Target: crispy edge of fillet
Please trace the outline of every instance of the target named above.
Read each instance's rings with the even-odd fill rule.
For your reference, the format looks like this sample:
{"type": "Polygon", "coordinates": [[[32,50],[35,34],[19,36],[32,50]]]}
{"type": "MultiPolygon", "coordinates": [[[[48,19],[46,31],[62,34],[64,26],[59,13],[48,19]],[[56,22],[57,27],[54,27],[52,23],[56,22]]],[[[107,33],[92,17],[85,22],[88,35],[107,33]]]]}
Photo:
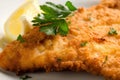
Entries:
{"type": "MultiPolygon", "coordinates": [[[[8,44],[4,49],[2,53],[0,53],[0,64],[1,68],[12,71],[19,72],[20,68],[20,61],[22,55],[23,57],[25,52],[27,53],[31,52],[29,53],[33,53],[28,50],[31,49],[32,49],[39,44],[36,43],[39,41],[41,41],[47,36],[43,33],[38,32],[38,28],[35,28],[33,29],[24,36],[22,37],[27,41],[24,43],[20,43],[20,42],[16,40],[8,44]],[[22,53],[24,54],[20,53],[20,50],[22,52],[22,49],[24,52],[22,53]],[[25,50],[24,49],[25,47],[27,49],[25,50]]],[[[29,57],[32,57],[32,55],[25,55],[27,56],[26,58],[24,61],[26,61],[27,59],[27,57],[28,57],[29,60],[29,57]]]]}
{"type": "Polygon", "coordinates": [[[120,0],[101,0],[101,3],[99,3],[110,8],[113,8],[120,9],[120,0]]]}
{"type": "MultiPolygon", "coordinates": [[[[19,72],[22,70],[23,71],[27,71],[27,70],[31,72],[33,70],[34,72],[33,68],[39,69],[40,67],[46,69],[46,71],[52,71],[52,69],[58,71],[69,68],[71,70],[79,71],[82,67],[82,69],[92,73],[95,74],[101,75],[108,79],[117,80],[119,80],[120,79],[119,75],[120,73],[119,66],[120,62],[119,55],[119,35],[120,27],[119,29],[120,21],[120,14],[119,16],[120,11],[116,9],[109,8],[102,6],[98,5],[100,6],[95,6],[87,9],[81,8],[70,18],[68,20],[72,21],[71,22],[70,26],[69,24],[70,32],[67,37],[62,37],[58,35],[54,37],[49,37],[47,36],[43,38],[40,42],[38,41],[39,44],[37,47],[35,45],[34,49],[32,47],[33,47],[30,42],[30,45],[27,51],[27,48],[25,47],[22,48],[16,52],[21,55],[18,57],[23,56],[23,60],[22,58],[21,62],[17,61],[12,63],[21,63],[20,65],[16,65],[16,67],[9,63],[9,65],[6,64],[8,66],[3,66],[4,70],[5,69],[9,68],[7,67],[10,66],[14,67],[10,69],[10,71],[19,72]],[[118,31],[118,35],[116,36],[108,36],[108,33],[111,27],[116,28],[114,29],[118,31]],[[35,61],[34,59],[30,59],[29,55],[32,58],[34,58],[33,56],[37,56],[35,55],[31,55],[32,54],[37,51],[35,50],[37,49],[38,53],[37,54],[41,52],[46,52],[39,55],[43,55],[37,58],[35,57],[35,61]],[[46,50],[49,50],[47,51],[41,51],[41,47],[39,52],[38,47],[40,45],[44,45],[46,50]],[[80,44],[80,43],[84,41],[88,41],[88,43],[85,47],[81,47],[80,44]],[[25,59],[23,55],[24,54],[20,54],[23,50],[27,53],[25,59]],[[107,61],[103,66],[105,59],[107,55],[109,59],[107,61]],[[50,44],[50,42],[53,42],[53,47],[46,43],[49,41],[50,44]],[[60,65],[57,60],[58,59],[64,60],[60,62],[60,65]],[[31,62],[33,61],[33,63],[36,62],[35,66],[35,68],[31,62]],[[29,61],[25,63],[24,62],[28,60],[32,60],[29,64],[29,61]],[[27,66],[28,65],[25,66],[26,63],[30,65],[27,66]],[[29,52],[28,53],[29,50],[33,50],[29,52]],[[62,44],[61,42],[62,40],[62,44]],[[56,48],[57,46],[57,50],[56,48]]],[[[6,50],[11,48],[8,48],[4,51],[8,51],[6,50]]],[[[27,39],[30,40],[28,39],[32,39],[32,37],[27,39]]],[[[11,57],[9,54],[8,58],[11,57]]],[[[6,62],[3,62],[2,65],[4,64],[6,62]]],[[[16,48],[16,46],[14,50],[18,49],[16,48]]],[[[17,46],[20,48],[20,45],[17,46]]],[[[12,46],[14,45],[16,44],[12,44],[12,46]]],[[[12,59],[13,61],[16,59],[12,59]]],[[[32,40],[29,41],[32,42],[32,40]]],[[[36,40],[35,44],[36,45],[36,41],[37,42],[36,40]]],[[[21,44],[22,46],[24,45],[22,44],[21,44]]],[[[0,65],[1,67],[1,63],[0,65]]]]}
{"type": "Polygon", "coordinates": [[[60,71],[68,69],[66,70],[76,71],[80,71],[81,69],[82,62],[78,60],[76,61],[77,56],[77,52],[76,51],[73,47],[69,46],[68,41],[68,39],[59,35],[53,36],[48,36],[43,33],[39,32],[39,28],[37,27],[36,27],[29,32],[23,36],[23,39],[26,41],[23,43],[18,42],[20,41],[14,41],[6,46],[6,47],[0,55],[0,67],[6,70],[16,72],[16,74],[21,74],[26,72],[43,71],[49,72],[50,71],[60,71]]]}
{"type": "MultiPolygon", "coordinates": [[[[90,8],[86,9],[84,9],[82,8],[78,10],[81,12],[75,15],[78,20],[79,25],[76,23],[77,25],[81,27],[79,30],[74,31],[75,34],[76,32],[76,36],[75,40],[76,40],[75,44],[80,44],[79,41],[82,37],[83,38],[86,40],[83,40],[88,42],[86,46],[82,48],[80,47],[78,47],[78,51],[79,57],[85,66],[86,66],[84,70],[91,73],[98,75],[102,75],[103,76],[108,80],[120,80],[120,45],[120,10],[118,9],[109,8],[105,6],[99,5],[98,6],[94,6],[90,8]],[[113,28],[117,31],[117,35],[114,35],[112,36],[108,34],[111,28],[113,28]],[[83,31],[82,27],[83,28],[85,29],[84,34],[81,34],[83,31]],[[85,37],[82,35],[88,35],[88,38],[87,36],[85,37]],[[78,36],[77,38],[77,34],[80,34],[78,36]],[[87,40],[85,39],[90,38],[87,40]],[[82,36],[79,36],[80,35],[82,36]]],[[[70,24],[74,27],[74,23],[70,24]]],[[[72,18],[71,20],[73,20],[72,18]]]]}

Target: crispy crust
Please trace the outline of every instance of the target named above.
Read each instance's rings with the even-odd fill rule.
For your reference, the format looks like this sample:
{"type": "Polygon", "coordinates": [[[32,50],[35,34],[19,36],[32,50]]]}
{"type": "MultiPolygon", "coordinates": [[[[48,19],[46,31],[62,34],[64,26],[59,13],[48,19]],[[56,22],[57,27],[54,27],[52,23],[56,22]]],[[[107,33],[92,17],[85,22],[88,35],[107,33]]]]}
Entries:
{"type": "Polygon", "coordinates": [[[66,69],[74,71],[80,71],[81,69],[82,62],[78,60],[77,61],[73,61],[77,59],[77,53],[73,47],[68,47],[69,45],[67,41],[69,41],[64,37],[59,36],[61,35],[54,36],[56,37],[51,36],[47,36],[43,33],[39,32],[39,28],[37,27],[36,27],[30,31],[30,32],[23,36],[23,37],[25,40],[25,42],[23,43],[18,42],[20,41],[14,41],[8,45],[6,47],[2,53],[1,52],[0,59],[0,66],[4,69],[15,72],[18,74],[20,74],[26,72],[31,72],[39,70],[45,70],[46,72],[55,71],[61,71],[66,69]]]}
{"type": "Polygon", "coordinates": [[[101,2],[100,6],[101,4],[110,8],[113,8],[120,9],[120,0],[101,0],[101,2]]]}
{"type": "Polygon", "coordinates": [[[85,71],[90,72],[97,75],[101,75],[105,77],[106,79],[111,80],[120,80],[120,76],[119,78],[120,72],[119,73],[120,65],[120,40],[119,36],[120,30],[120,11],[116,9],[113,9],[109,8],[99,5],[100,6],[95,6],[88,9],[79,9],[79,12],[81,13],[76,13],[76,14],[72,19],[71,17],[71,21],[76,19],[73,18],[76,18],[78,22],[74,23],[74,22],[70,25],[74,28],[73,30],[71,29],[76,34],[73,36],[76,36],[73,41],[74,42],[73,45],[77,44],[80,44],[81,41],[88,41],[88,42],[87,46],[81,48],[79,45],[79,47],[76,45],[78,50],[79,58],[83,63],[85,65],[84,70],[87,70],[85,71]],[[110,30],[110,28],[114,28],[117,31],[118,35],[111,36],[107,34],[110,30]],[[75,31],[75,26],[78,27],[79,27],[79,29],[75,31]],[[89,18],[92,18],[92,20],[90,19],[89,21],[89,18]],[[73,24],[77,24],[77,26],[75,25],[73,24]],[[106,57],[108,58],[106,61],[106,57]],[[79,19],[78,17],[79,15],[79,19]]]}
{"type": "Polygon", "coordinates": [[[63,37],[63,36],[58,35],[54,36],[48,36],[43,33],[39,32],[39,28],[37,27],[36,27],[22,37],[27,41],[25,43],[21,43],[18,41],[14,41],[8,45],[0,55],[0,67],[1,67],[6,70],[12,71],[17,73],[26,72],[32,72],[38,70],[44,70],[48,72],[51,71],[60,71],[68,69],[69,70],[76,71],[85,70],[94,74],[101,75],[110,80],[120,80],[120,76],[119,78],[120,72],[120,10],[118,9],[113,9],[102,5],[97,5],[99,6],[94,6],[88,9],[80,8],[75,12],[73,16],[69,16],[66,20],[71,22],[69,25],[69,30],[70,30],[68,35],[63,37]],[[111,28],[113,28],[117,31],[118,35],[108,35],[108,31],[109,32],[111,28]],[[79,45],[83,42],[87,42],[86,46],[83,47],[79,45]]]}

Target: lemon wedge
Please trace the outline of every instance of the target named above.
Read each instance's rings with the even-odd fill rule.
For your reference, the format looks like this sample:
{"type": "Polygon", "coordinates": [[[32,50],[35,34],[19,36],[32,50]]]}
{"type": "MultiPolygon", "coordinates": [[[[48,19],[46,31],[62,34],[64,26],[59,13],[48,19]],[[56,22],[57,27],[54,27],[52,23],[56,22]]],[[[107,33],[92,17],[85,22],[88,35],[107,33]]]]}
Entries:
{"type": "Polygon", "coordinates": [[[17,37],[20,33],[22,35],[28,31],[32,28],[32,23],[31,22],[34,16],[35,17],[38,13],[42,13],[41,12],[39,8],[38,0],[26,0],[26,2],[17,9],[8,19],[5,23],[4,27],[6,39],[10,42],[11,41],[16,40],[17,37]]]}

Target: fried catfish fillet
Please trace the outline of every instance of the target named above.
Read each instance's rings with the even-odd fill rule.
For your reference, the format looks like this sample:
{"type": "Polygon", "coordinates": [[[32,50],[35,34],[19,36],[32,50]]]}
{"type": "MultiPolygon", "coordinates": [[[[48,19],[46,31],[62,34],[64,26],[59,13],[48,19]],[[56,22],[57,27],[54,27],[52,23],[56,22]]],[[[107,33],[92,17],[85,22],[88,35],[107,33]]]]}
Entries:
{"type": "Polygon", "coordinates": [[[74,11],[74,15],[68,17],[66,20],[70,22],[69,27],[69,33],[65,36],[58,35],[52,36],[45,35],[44,33],[40,32],[38,27],[33,28],[32,30],[24,35],[23,34],[23,38],[26,42],[22,43],[18,41],[14,41],[7,45],[6,47],[0,55],[0,67],[6,70],[12,71],[18,73],[26,72],[30,72],[38,70],[53,71],[59,71],[67,69],[74,71],[86,70],[88,72],[92,72],[90,73],[101,75],[105,77],[106,79],[115,80],[120,80],[120,28],[120,10],[118,9],[114,9],[103,6],[98,5],[87,9],[83,8],[79,8],[75,13],[74,11]]]}

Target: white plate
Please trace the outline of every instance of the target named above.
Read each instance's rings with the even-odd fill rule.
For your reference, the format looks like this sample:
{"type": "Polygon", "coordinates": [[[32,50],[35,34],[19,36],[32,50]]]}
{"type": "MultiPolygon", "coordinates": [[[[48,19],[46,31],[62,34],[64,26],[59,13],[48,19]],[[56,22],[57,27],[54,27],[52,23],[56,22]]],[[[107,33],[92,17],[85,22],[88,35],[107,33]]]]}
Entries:
{"type": "MultiPolygon", "coordinates": [[[[31,80],[103,80],[103,78],[102,77],[94,76],[85,72],[77,72],[79,73],[75,72],[53,72],[49,73],[33,73],[28,75],[32,76],[32,79],[28,79],[31,80]]],[[[4,32],[3,28],[5,20],[11,15],[9,14],[13,14],[11,13],[20,6],[24,1],[25,0],[1,0],[0,3],[0,34],[4,34],[4,32]]],[[[97,4],[100,1],[98,0],[71,0],[73,3],[74,4],[78,7],[78,6],[87,7],[97,4]]],[[[18,76],[17,77],[14,73],[3,71],[1,69],[0,74],[0,80],[20,80],[18,76]]],[[[62,4],[66,2],[66,0],[40,0],[40,4],[44,3],[46,1],[51,1],[57,3],[62,3],[62,4]]]]}

